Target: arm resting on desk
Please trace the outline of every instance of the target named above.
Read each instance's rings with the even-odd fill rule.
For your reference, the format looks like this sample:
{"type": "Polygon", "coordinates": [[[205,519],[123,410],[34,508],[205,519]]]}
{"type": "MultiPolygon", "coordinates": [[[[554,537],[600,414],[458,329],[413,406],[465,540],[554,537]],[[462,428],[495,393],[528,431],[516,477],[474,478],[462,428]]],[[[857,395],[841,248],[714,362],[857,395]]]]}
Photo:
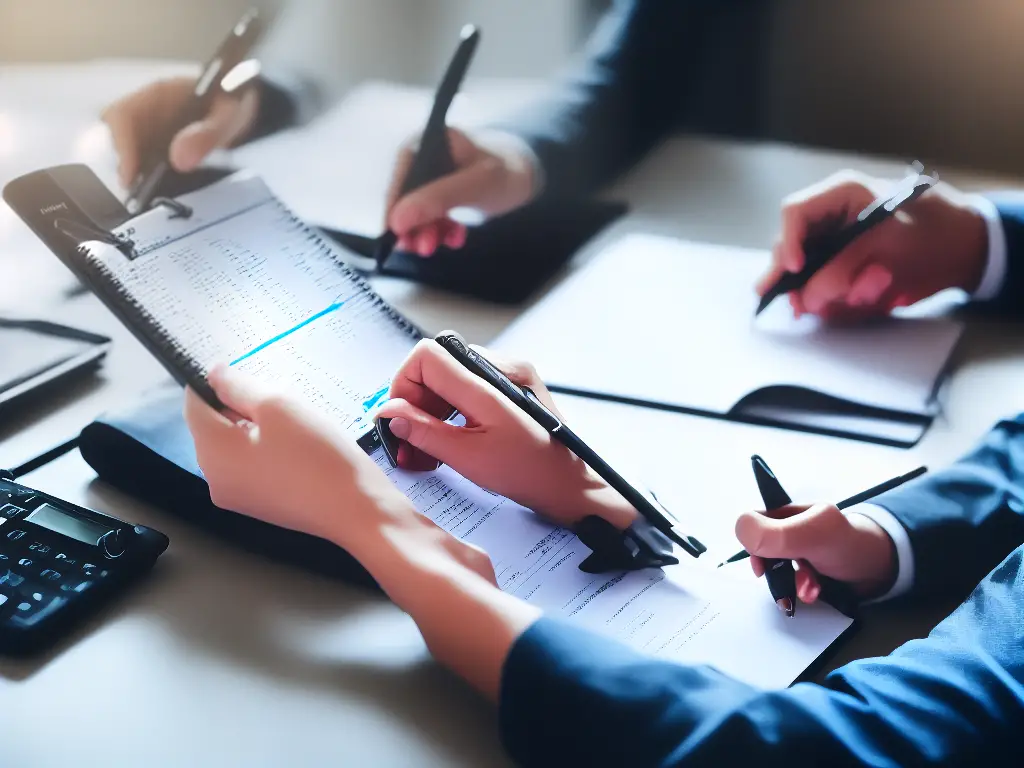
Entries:
{"type": "Polygon", "coordinates": [[[544,194],[561,197],[590,193],[625,171],[671,131],[689,122],[704,122],[700,129],[747,134],[754,123],[757,51],[768,3],[744,0],[711,1],[702,0],[620,0],[604,18],[589,43],[583,61],[553,88],[548,96],[498,128],[523,136],[539,161],[544,194]],[[696,104],[703,101],[712,114],[702,121],[695,118],[696,104]]]}
{"type": "Polygon", "coordinates": [[[1024,673],[1016,632],[1024,595],[1020,549],[977,589],[972,599],[924,639],[908,643],[887,657],[854,662],[829,675],[824,685],[802,683],[784,691],[760,692],[706,667],[682,666],[649,658],[578,628],[542,619],[527,630],[514,645],[505,666],[500,705],[502,739],[513,758],[523,765],[715,766],[748,764],[760,766],[829,765],[941,765],[980,764],[1017,749],[1017,725],[1024,714],[1024,673]]]}

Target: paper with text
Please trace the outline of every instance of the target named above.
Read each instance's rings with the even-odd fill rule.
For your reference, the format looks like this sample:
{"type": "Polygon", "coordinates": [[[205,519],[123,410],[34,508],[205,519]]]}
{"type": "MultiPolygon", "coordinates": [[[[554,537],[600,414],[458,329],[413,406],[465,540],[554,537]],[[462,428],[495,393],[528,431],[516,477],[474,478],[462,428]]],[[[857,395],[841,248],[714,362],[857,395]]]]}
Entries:
{"type": "MultiPolygon", "coordinates": [[[[355,438],[371,426],[374,406],[386,396],[390,379],[417,339],[359,278],[337,262],[329,244],[319,244],[257,178],[242,173],[183,199],[196,210],[191,220],[173,219],[161,208],[134,219],[122,232],[134,239],[138,256],[133,261],[113,247],[92,244],[89,257],[111,274],[177,345],[209,366],[227,360],[266,382],[292,384],[329,417],[340,420],[355,438]]],[[[501,588],[558,616],[580,623],[662,658],[712,665],[756,686],[787,686],[851,624],[851,620],[827,606],[803,609],[795,620],[783,620],[763,583],[747,584],[682,555],[683,565],[660,571],[591,575],[577,568],[589,551],[571,532],[550,525],[529,511],[470,483],[449,468],[430,473],[411,473],[392,469],[379,449],[372,458],[420,511],[454,535],[489,552],[501,588]]]]}
{"type": "Polygon", "coordinates": [[[509,355],[532,360],[547,384],[726,414],[747,395],[772,386],[800,387],[858,404],[923,415],[931,413],[934,387],[962,333],[962,323],[942,318],[893,318],[853,328],[826,327],[810,316],[795,321],[787,299],[777,299],[755,322],[755,281],[768,266],[769,253],[688,242],[660,236],[628,235],[617,240],[528,311],[491,345],[509,355]]]}

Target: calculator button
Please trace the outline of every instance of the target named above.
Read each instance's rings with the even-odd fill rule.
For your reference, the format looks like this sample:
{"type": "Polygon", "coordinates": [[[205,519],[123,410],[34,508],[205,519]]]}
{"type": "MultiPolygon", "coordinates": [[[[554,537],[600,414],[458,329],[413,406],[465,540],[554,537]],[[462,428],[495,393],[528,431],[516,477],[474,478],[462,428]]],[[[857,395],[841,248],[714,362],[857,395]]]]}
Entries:
{"type": "Polygon", "coordinates": [[[42,601],[23,600],[17,606],[13,614],[10,618],[10,622],[19,626],[30,626],[40,621],[55,612],[67,602],[66,598],[57,596],[49,597],[44,597],[42,601]]]}
{"type": "Polygon", "coordinates": [[[99,572],[100,569],[95,565],[90,563],[85,563],[82,567],[83,573],[87,576],[96,576],[99,572]]]}
{"type": "Polygon", "coordinates": [[[62,565],[69,566],[74,566],[78,564],[78,559],[69,557],[64,553],[59,553],[55,556],[55,560],[60,561],[62,565]]]}
{"type": "Polygon", "coordinates": [[[25,532],[21,530],[13,530],[8,533],[7,536],[8,540],[17,541],[25,536],[25,532]]]}
{"type": "Polygon", "coordinates": [[[38,555],[44,555],[50,552],[51,548],[47,545],[43,544],[39,542],[35,542],[29,546],[29,550],[36,553],[38,555]]]}
{"type": "Polygon", "coordinates": [[[13,519],[26,510],[13,504],[4,504],[0,509],[0,517],[7,519],[13,519]]]}
{"type": "Polygon", "coordinates": [[[0,576],[0,585],[2,585],[14,588],[20,586],[25,580],[23,576],[12,571],[8,570],[3,576],[0,576]]]}
{"type": "Polygon", "coordinates": [[[61,573],[52,569],[44,569],[40,574],[41,577],[50,581],[59,581],[62,577],[61,573]]]}
{"type": "Polygon", "coordinates": [[[1,553],[0,554],[0,562],[8,561],[9,560],[9,556],[5,554],[1,553]]]}
{"type": "Polygon", "coordinates": [[[90,580],[83,580],[77,583],[66,583],[61,585],[60,589],[64,592],[72,592],[81,593],[93,586],[94,582],[90,580]]]}
{"type": "Polygon", "coordinates": [[[0,594],[0,606],[3,606],[9,599],[6,595],[2,594],[0,594]]]}
{"type": "Polygon", "coordinates": [[[33,564],[33,560],[26,558],[22,558],[18,560],[18,565],[24,568],[31,567],[33,564]]]}

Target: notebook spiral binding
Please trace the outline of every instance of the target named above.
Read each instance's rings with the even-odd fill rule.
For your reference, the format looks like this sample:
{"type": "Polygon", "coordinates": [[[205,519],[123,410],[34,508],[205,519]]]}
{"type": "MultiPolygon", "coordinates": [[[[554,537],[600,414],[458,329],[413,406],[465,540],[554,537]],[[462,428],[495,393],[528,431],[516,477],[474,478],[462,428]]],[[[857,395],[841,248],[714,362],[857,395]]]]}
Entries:
{"type": "Polygon", "coordinates": [[[140,302],[133,298],[130,292],[126,290],[111,269],[98,259],[88,246],[83,243],[76,248],[86,269],[101,279],[91,281],[95,289],[114,294],[111,306],[117,306],[131,326],[140,333],[145,335],[160,353],[170,358],[167,362],[175,366],[187,381],[192,378],[205,379],[207,373],[197,360],[188,355],[184,349],[140,302]]]}
{"type": "MultiPolygon", "coordinates": [[[[191,380],[205,380],[208,371],[182,347],[154,316],[124,288],[114,272],[97,257],[85,242],[76,247],[85,267],[94,273],[94,286],[112,295],[114,305],[120,307],[130,324],[144,334],[159,352],[168,358],[166,362],[177,368],[187,382],[191,380]]],[[[421,330],[376,293],[365,279],[345,263],[333,246],[276,198],[271,198],[278,211],[287,217],[289,224],[306,236],[320,254],[329,258],[353,283],[363,296],[369,297],[372,306],[381,311],[404,332],[417,341],[426,336],[421,330]]],[[[135,244],[110,232],[91,232],[92,238],[120,248],[127,245],[133,251],[135,244]]],[[[189,218],[193,211],[186,205],[187,213],[179,210],[176,205],[168,205],[163,198],[153,204],[161,204],[172,209],[172,218],[189,218]]]]}

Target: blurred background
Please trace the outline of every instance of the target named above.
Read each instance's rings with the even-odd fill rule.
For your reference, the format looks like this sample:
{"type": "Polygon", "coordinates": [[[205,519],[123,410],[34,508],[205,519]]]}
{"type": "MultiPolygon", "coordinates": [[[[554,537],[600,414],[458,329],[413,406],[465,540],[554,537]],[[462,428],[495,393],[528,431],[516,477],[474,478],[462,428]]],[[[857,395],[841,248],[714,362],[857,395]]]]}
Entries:
{"type": "MultiPolygon", "coordinates": [[[[1015,173],[1024,172],[1024,153],[1019,148],[1019,126],[1024,125],[1024,91],[1018,85],[1024,69],[1024,4],[1018,0],[781,0],[773,4],[762,82],[763,135],[781,140],[885,154],[920,157],[936,163],[1015,173]]],[[[275,55],[301,63],[313,62],[331,77],[337,96],[362,79],[387,79],[414,84],[434,84],[460,26],[470,20],[482,26],[486,37],[473,68],[477,77],[544,78],[562,66],[583,41],[609,0],[256,0],[271,15],[301,4],[307,14],[342,5],[351,22],[312,39],[285,14],[272,42],[275,55]]],[[[62,62],[124,57],[191,61],[206,56],[246,4],[241,0],[0,0],[0,62],[62,62]]],[[[708,45],[727,55],[732,42],[727,31],[708,45]]]]}

